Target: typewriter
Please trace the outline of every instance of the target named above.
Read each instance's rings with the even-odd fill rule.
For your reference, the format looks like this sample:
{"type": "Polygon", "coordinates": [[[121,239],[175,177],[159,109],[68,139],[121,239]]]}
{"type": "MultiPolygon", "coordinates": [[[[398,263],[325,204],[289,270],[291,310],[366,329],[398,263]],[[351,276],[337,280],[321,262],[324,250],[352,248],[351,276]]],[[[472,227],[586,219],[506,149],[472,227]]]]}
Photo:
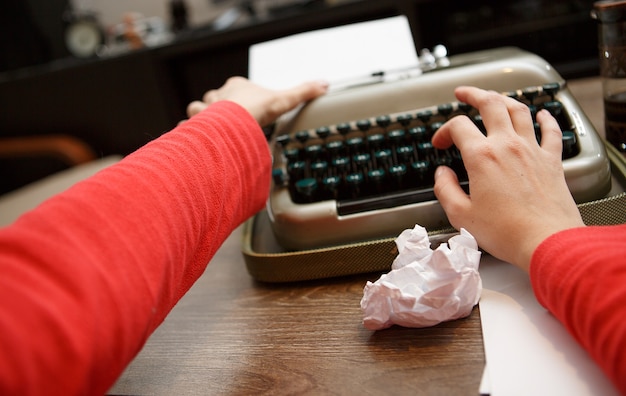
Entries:
{"type": "Polygon", "coordinates": [[[333,91],[278,120],[270,142],[273,155],[272,185],[267,206],[268,218],[277,241],[285,250],[308,250],[397,236],[401,231],[419,224],[430,230],[449,227],[448,219],[433,193],[433,173],[438,164],[446,164],[456,170],[462,185],[468,187],[461,154],[454,148],[443,150],[434,149],[429,138],[448,118],[465,113],[481,128],[481,119],[476,110],[456,101],[452,90],[459,85],[471,85],[500,92],[516,98],[529,106],[532,112],[545,107],[555,115],[563,131],[563,165],[568,185],[575,200],[580,203],[605,197],[611,186],[610,165],[601,139],[569,91],[563,78],[542,58],[516,48],[501,48],[450,57],[448,65],[412,77],[333,91]]]}

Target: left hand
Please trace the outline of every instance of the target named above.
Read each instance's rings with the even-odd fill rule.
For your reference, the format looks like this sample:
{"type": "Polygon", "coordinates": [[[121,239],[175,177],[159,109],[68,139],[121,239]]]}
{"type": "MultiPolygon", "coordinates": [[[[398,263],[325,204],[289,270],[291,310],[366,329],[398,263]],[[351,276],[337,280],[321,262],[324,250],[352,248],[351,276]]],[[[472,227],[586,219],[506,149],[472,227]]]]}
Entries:
{"type": "Polygon", "coordinates": [[[237,103],[246,109],[257,121],[262,126],[266,126],[275,121],[278,117],[302,103],[313,99],[325,93],[328,88],[328,84],[324,82],[307,82],[287,90],[272,90],[257,85],[242,77],[230,77],[222,87],[206,92],[203,97],[203,101],[194,101],[187,106],[187,113],[190,118],[203,110],[213,103],[222,100],[227,100],[237,103]]]}

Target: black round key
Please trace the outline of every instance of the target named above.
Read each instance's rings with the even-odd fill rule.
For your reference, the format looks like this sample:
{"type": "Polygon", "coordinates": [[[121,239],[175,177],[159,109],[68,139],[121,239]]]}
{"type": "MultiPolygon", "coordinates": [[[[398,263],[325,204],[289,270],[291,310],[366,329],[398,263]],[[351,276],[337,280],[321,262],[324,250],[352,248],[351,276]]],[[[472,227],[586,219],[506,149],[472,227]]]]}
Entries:
{"type": "Polygon", "coordinates": [[[308,146],[307,146],[304,151],[305,151],[307,157],[313,159],[317,159],[320,155],[322,152],[322,145],[320,144],[313,144],[308,146]]]}
{"type": "Polygon", "coordinates": [[[370,149],[377,149],[382,146],[385,140],[385,138],[383,134],[376,133],[376,134],[369,135],[367,138],[368,145],[370,149]]]}
{"type": "Polygon", "coordinates": [[[428,174],[430,167],[430,162],[428,161],[417,161],[411,164],[411,168],[420,178],[425,176],[428,174]]]}
{"type": "Polygon", "coordinates": [[[281,135],[276,137],[276,143],[284,147],[288,144],[291,139],[289,135],[287,134],[283,134],[281,135]]]}
{"type": "Polygon", "coordinates": [[[418,151],[421,157],[422,158],[426,158],[433,154],[434,152],[434,146],[429,142],[418,143],[418,151]]]}
{"type": "Polygon", "coordinates": [[[391,150],[387,149],[384,149],[376,151],[375,156],[376,161],[379,166],[383,166],[388,165],[391,163],[392,159],[392,155],[391,150]]]}
{"type": "Polygon", "coordinates": [[[298,180],[295,184],[296,190],[301,194],[308,198],[312,197],[318,186],[316,179],[312,178],[305,178],[298,180]]]}
{"type": "Polygon", "coordinates": [[[294,162],[289,164],[288,167],[288,171],[291,176],[295,179],[299,179],[303,177],[305,168],[306,168],[306,162],[304,161],[296,161],[294,162]]]}
{"type": "Polygon", "coordinates": [[[403,162],[407,162],[413,155],[413,150],[414,152],[413,146],[408,145],[404,145],[397,148],[396,150],[399,160],[403,162]]]}
{"type": "Polygon", "coordinates": [[[352,173],[346,176],[346,184],[347,184],[349,188],[353,198],[355,198],[358,196],[362,186],[365,179],[362,173],[352,173]]]}
{"type": "Polygon", "coordinates": [[[437,166],[445,165],[446,166],[451,167],[452,163],[452,158],[448,156],[441,156],[436,159],[435,162],[437,166]]]}
{"type": "Polygon", "coordinates": [[[329,192],[334,193],[336,192],[341,182],[341,178],[337,176],[331,176],[324,178],[322,181],[322,185],[324,189],[325,190],[329,192]]]}
{"type": "Polygon", "coordinates": [[[368,172],[368,178],[374,182],[379,183],[383,181],[385,177],[385,171],[381,169],[375,169],[368,172]]]}
{"type": "Polygon", "coordinates": [[[328,163],[325,161],[316,161],[312,163],[311,162],[310,168],[311,166],[311,172],[317,177],[321,177],[327,171],[328,167],[328,163]]]}
{"type": "Polygon", "coordinates": [[[416,117],[420,120],[425,123],[429,121],[433,114],[432,111],[428,110],[424,111],[421,111],[416,114],[416,117]]]}
{"type": "Polygon", "coordinates": [[[344,145],[343,141],[339,140],[333,140],[335,141],[331,141],[326,144],[326,150],[332,155],[337,155],[341,150],[344,146],[344,145]]]}
{"type": "Polygon", "coordinates": [[[522,95],[532,104],[537,96],[539,95],[539,91],[538,87],[534,86],[530,87],[527,87],[523,89],[522,90],[522,95]]]}
{"type": "Polygon", "coordinates": [[[560,90],[560,84],[556,82],[552,83],[547,83],[542,86],[542,88],[543,92],[550,96],[553,101],[555,96],[560,90]]]}
{"type": "Polygon", "coordinates": [[[346,135],[352,129],[349,123],[340,123],[336,125],[336,127],[337,131],[342,135],[346,135]]]}
{"type": "Polygon", "coordinates": [[[371,121],[368,119],[363,119],[356,122],[356,124],[357,127],[360,131],[364,132],[368,131],[371,127],[371,121]]]}
{"type": "Polygon", "coordinates": [[[352,173],[347,175],[346,178],[346,182],[352,191],[354,193],[358,192],[359,187],[363,184],[364,180],[364,177],[362,173],[352,173]]]}
{"type": "Polygon", "coordinates": [[[398,164],[400,165],[394,165],[389,168],[389,172],[390,176],[398,182],[402,182],[403,178],[406,174],[407,173],[407,169],[406,165],[402,164],[398,164]]]}
{"type": "Polygon", "coordinates": [[[430,124],[431,135],[432,134],[434,134],[437,130],[443,126],[443,123],[441,122],[434,122],[430,124]]]}
{"type": "Polygon", "coordinates": [[[460,102],[457,104],[459,109],[460,110],[465,113],[467,113],[471,111],[473,107],[470,105],[464,102],[460,102]]]}
{"type": "Polygon", "coordinates": [[[309,132],[306,130],[302,130],[297,132],[296,131],[295,138],[302,143],[306,142],[309,138],[309,132]]]}
{"type": "Polygon", "coordinates": [[[355,153],[359,152],[362,148],[364,144],[363,138],[359,136],[355,137],[352,137],[347,140],[346,141],[346,146],[350,151],[348,152],[355,153]]]}
{"type": "Polygon", "coordinates": [[[402,129],[396,129],[389,131],[387,134],[388,140],[394,144],[399,144],[404,139],[405,135],[405,131],[402,129]]]}
{"type": "Polygon", "coordinates": [[[376,124],[381,127],[384,128],[388,126],[391,122],[391,120],[389,116],[388,115],[384,115],[376,118],[376,124]]]}
{"type": "Polygon", "coordinates": [[[357,154],[353,156],[353,162],[358,166],[364,166],[368,164],[371,158],[370,154],[366,153],[362,153],[364,154],[357,154]]]}
{"type": "Polygon", "coordinates": [[[452,104],[448,103],[446,104],[442,104],[437,107],[437,109],[438,113],[446,117],[447,117],[452,113],[453,109],[453,108],[452,104]]]}
{"type": "Polygon", "coordinates": [[[286,175],[283,169],[281,168],[276,168],[272,170],[272,178],[276,186],[283,186],[286,180],[286,175]]]}
{"type": "Polygon", "coordinates": [[[572,131],[568,130],[563,132],[562,141],[563,141],[563,145],[562,158],[564,159],[574,157],[578,153],[577,140],[576,134],[572,131]]]}
{"type": "Polygon", "coordinates": [[[427,130],[426,127],[422,126],[418,126],[409,129],[408,132],[409,135],[413,141],[421,142],[428,141],[429,139],[429,135],[427,130]]]}
{"type": "Polygon", "coordinates": [[[316,131],[317,136],[322,139],[324,139],[330,135],[330,128],[326,126],[325,126],[318,128],[316,131]]]}
{"type": "Polygon", "coordinates": [[[413,118],[411,115],[412,114],[401,114],[397,116],[397,122],[398,122],[403,126],[408,126],[413,118]]]}
{"type": "Polygon", "coordinates": [[[348,157],[337,157],[332,160],[332,166],[340,172],[346,171],[349,167],[350,165],[350,161],[348,157]]]}
{"type": "Polygon", "coordinates": [[[563,109],[563,106],[561,102],[555,101],[550,101],[545,103],[544,103],[543,107],[550,112],[553,116],[554,117],[558,119],[563,109]]]}
{"type": "Polygon", "coordinates": [[[289,162],[296,161],[299,157],[300,152],[299,149],[295,148],[291,148],[289,149],[285,149],[284,152],[285,157],[287,158],[289,162]]]}

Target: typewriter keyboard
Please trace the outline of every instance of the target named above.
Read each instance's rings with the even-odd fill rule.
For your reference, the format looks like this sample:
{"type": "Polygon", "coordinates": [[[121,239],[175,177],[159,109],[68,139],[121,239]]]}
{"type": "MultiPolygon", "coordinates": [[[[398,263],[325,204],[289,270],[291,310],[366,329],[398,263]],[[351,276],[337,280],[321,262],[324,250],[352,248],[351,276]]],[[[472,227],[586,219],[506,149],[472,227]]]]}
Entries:
{"type": "MultiPolygon", "coordinates": [[[[435,149],[430,142],[433,134],[450,118],[459,115],[466,115],[484,132],[481,117],[477,110],[464,103],[452,102],[408,112],[373,117],[284,134],[276,137],[276,144],[282,154],[281,159],[273,170],[274,185],[287,187],[292,201],[298,205],[327,200],[337,201],[337,215],[345,215],[436,199],[433,192],[434,174],[436,167],[443,164],[454,168],[463,187],[467,187],[467,177],[459,151],[454,147],[444,150],[435,149]]],[[[546,109],[555,116],[563,132],[563,159],[577,156],[579,149],[575,128],[564,110],[564,105],[555,97],[561,88],[560,83],[549,83],[504,93],[526,104],[534,117],[540,109],[546,109]]],[[[537,140],[541,139],[539,128],[536,123],[537,140]]]]}

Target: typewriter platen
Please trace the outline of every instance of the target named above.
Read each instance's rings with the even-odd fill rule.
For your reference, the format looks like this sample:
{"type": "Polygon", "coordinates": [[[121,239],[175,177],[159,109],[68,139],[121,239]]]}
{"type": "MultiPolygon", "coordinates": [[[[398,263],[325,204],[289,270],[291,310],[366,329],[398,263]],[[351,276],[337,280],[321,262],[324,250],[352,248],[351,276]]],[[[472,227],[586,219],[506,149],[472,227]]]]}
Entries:
{"type": "MultiPolygon", "coordinates": [[[[464,170],[459,153],[453,148],[444,152],[435,149],[428,143],[433,132],[449,116],[469,110],[455,100],[453,89],[460,85],[472,85],[514,95],[535,109],[545,107],[556,113],[564,133],[563,165],[569,189],[577,202],[585,202],[604,197],[610,188],[610,167],[602,141],[572,96],[562,78],[546,61],[535,55],[515,48],[504,48],[451,57],[449,67],[400,80],[361,86],[329,93],[278,121],[271,143],[274,161],[272,186],[268,203],[268,215],[277,241],[287,250],[304,250],[396,236],[404,229],[420,224],[430,230],[447,227],[448,220],[432,191],[432,173],[438,164],[446,164],[454,168],[464,182],[464,170]]],[[[469,114],[479,125],[481,116],[471,109],[469,114]]]]}

